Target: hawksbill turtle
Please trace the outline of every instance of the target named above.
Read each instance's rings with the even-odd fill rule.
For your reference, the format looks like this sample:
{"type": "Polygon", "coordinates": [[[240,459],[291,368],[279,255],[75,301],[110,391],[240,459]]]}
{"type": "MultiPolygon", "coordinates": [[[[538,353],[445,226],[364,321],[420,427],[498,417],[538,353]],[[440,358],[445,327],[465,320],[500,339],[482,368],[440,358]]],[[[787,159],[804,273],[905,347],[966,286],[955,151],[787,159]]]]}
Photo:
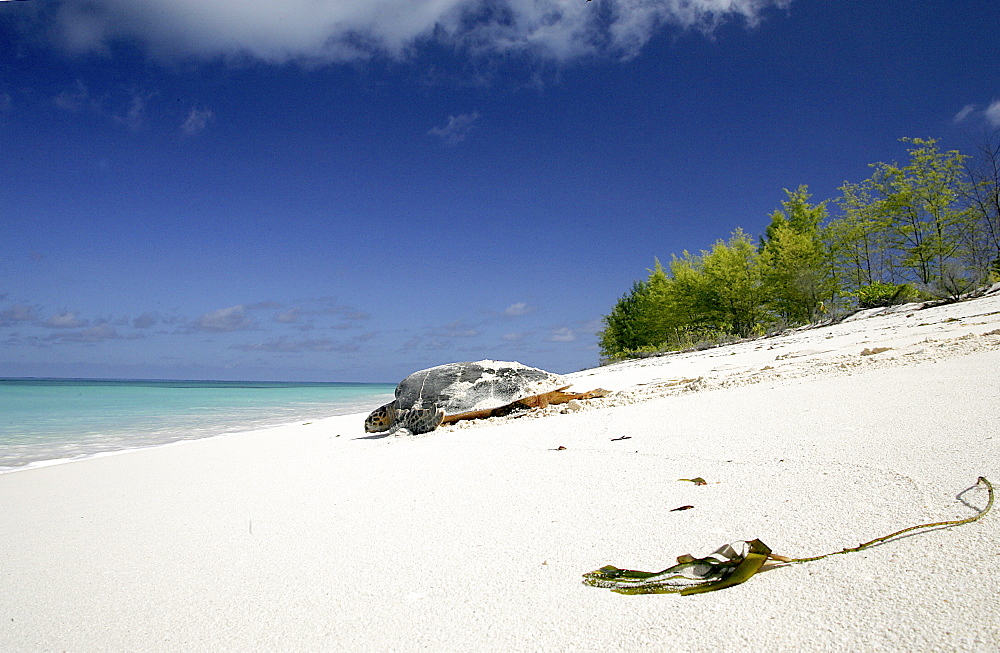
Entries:
{"type": "Polygon", "coordinates": [[[412,373],[397,385],[394,401],[375,409],[365,421],[365,431],[371,433],[388,432],[387,435],[419,434],[432,431],[442,423],[500,415],[519,407],[531,408],[563,403],[573,399],[585,399],[605,395],[603,390],[580,393],[565,392],[570,385],[562,376],[515,362],[484,360],[476,362],[449,363],[412,373]]]}

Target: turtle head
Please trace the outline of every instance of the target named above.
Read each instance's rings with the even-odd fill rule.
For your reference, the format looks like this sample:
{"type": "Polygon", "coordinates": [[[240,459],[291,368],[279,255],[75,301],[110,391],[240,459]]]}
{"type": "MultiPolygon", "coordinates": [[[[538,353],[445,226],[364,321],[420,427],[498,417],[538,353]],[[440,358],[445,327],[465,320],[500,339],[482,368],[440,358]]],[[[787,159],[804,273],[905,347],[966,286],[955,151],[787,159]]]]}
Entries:
{"type": "Polygon", "coordinates": [[[396,406],[395,402],[391,402],[382,406],[372,412],[365,421],[365,431],[369,433],[383,432],[389,430],[396,418],[396,406]]]}

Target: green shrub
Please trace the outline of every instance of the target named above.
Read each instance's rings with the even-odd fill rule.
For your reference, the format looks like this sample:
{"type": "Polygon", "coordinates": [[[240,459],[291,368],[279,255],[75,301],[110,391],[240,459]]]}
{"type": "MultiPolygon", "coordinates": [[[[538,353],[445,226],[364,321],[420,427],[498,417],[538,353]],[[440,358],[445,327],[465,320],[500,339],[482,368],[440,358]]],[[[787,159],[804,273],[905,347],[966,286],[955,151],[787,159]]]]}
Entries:
{"type": "Polygon", "coordinates": [[[858,307],[864,309],[888,306],[904,302],[913,297],[915,293],[912,287],[908,284],[896,284],[877,281],[872,284],[860,287],[854,293],[858,300],[858,307]]]}

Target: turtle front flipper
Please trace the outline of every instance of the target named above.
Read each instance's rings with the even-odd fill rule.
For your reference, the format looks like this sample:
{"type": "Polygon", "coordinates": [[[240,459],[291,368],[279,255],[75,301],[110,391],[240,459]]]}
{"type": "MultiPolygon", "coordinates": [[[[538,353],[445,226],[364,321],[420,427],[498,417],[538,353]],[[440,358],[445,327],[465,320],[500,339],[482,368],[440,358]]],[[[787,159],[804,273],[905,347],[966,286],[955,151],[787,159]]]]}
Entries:
{"type": "Polygon", "coordinates": [[[433,406],[428,408],[414,408],[396,411],[396,421],[394,425],[398,430],[394,433],[402,434],[398,432],[404,429],[414,435],[430,432],[437,428],[441,423],[444,417],[444,412],[433,406]]]}
{"type": "Polygon", "coordinates": [[[372,433],[388,431],[393,425],[396,418],[396,402],[394,401],[375,409],[365,421],[365,432],[372,433]]]}

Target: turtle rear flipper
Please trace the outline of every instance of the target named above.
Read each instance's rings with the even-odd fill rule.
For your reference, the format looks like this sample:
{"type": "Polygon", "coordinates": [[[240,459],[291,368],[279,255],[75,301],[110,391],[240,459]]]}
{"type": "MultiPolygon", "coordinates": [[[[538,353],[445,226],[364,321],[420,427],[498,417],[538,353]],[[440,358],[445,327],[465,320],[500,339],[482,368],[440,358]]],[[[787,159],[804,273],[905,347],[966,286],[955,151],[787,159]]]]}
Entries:
{"type": "Polygon", "coordinates": [[[436,407],[428,408],[414,408],[403,410],[397,410],[396,415],[396,421],[394,426],[401,430],[404,429],[415,435],[430,432],[437,428],[441,423],[444,417],[444,412],[436,407]]]}

